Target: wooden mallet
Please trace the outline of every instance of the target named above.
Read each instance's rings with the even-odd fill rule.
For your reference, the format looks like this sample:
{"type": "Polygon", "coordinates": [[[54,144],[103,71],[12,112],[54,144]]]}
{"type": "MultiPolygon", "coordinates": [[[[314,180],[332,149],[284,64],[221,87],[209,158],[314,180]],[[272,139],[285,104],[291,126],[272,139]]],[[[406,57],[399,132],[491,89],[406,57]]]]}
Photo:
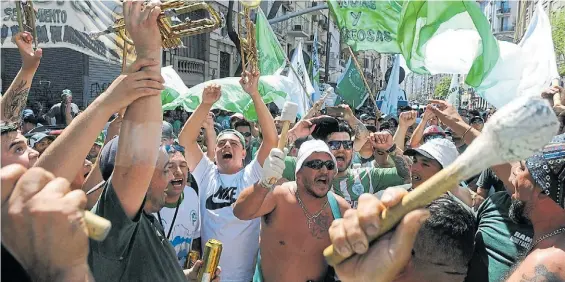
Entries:
{"type": "MultiPolygon", "coordinates": [[[[298,111],[298,105],[295,103],[287,101],[284,105],[281,114],[280,120],[283,124],[282,125],[282,129],[279,140],[278,145],[278,149],[284,150],[287,142],[287,138],[288,132],[290,128],[290,124],[295,121],[298,111]]],[[[277,179],[273,178],[268,181],[271,185],[276,183],[277,179]]]]}
{"type": "Polygon", "coordinates": [[[103,241],[108,234],[111,228],[111,222],[108,220],[93,213],[89,211],[85,211],[83,217],[85,221],[88,232],[88,236],[92,239],[98,241],[103,241]]]}
{"type": "MultiPolygon", "coordinates": [[[[378,234],[370,237],[368,241],[373,241],[393,228],[407,213],[418,208],[424,207],[457,185],[463,180],[479,173],[483,170],[495,165],[522,160],[534,154],[541,148],[548,143],[557,132],[559,127],[559,123],[548,102],[540,97],[521,97],[509,103],[494,114],[485,125],[483,131],[461,155],[449,166],[445,168],[405,196],[399,204],[384,211],[381,215],[381,224],[378,234]]],[[[347,259],[335,252],[332,245],[324,250],[324,255],[329,265],[335,266],[347,259]]]]}

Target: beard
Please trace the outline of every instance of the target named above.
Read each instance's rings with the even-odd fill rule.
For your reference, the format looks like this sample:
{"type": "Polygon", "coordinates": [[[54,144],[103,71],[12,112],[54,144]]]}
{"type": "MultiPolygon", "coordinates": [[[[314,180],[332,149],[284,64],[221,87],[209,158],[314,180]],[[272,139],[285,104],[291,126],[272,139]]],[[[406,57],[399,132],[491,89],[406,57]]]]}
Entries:
{"type": "Polygon", "coordinates": [[[531,221],[530,220],[527,216],[527,211],[526,202],[519,200],[515,199],[511,199],[511,204],[509,210],[509,217],[514,223],[521,224],[526,224],[531,225],[531,221]]]}
{"type": "MultiPolygon", "coordinates": [[[[319,199],[327,196],[327,192],[329,192],[329,186],[325,194],[321,195],[316,194],[316,193],[313,188],[314,184],[315,184],[314,181],[303,180],[302,183],[302,184],[305,189],[307,193],[314,197],[319,199]]],[[[328,183],[330,183],[332,182],[328,180],[328,183]]],[[[332,185],[331,184],[327,184],[330,185],[332,185]]]]}

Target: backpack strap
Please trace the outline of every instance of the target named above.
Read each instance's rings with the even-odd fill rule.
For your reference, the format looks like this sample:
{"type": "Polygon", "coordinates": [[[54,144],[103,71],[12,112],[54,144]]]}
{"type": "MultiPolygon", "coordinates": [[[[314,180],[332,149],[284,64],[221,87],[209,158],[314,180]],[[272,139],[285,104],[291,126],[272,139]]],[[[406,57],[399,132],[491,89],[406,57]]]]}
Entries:
{"type": "Polygon", "coordinates": [[[327,196],[328,198],[329,204],[332,211],[332,216],[333,214],[334,219],[338,219],[342,217],[341,214],[341,212],[337,201],[333,192],[328,192],[327,196]]]}

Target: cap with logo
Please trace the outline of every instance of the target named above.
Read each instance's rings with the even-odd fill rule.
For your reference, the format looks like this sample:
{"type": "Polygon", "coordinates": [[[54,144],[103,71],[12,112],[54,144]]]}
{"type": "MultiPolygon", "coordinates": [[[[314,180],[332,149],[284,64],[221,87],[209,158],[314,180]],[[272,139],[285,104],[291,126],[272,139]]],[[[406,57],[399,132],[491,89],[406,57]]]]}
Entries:
{"type": "Polygon", "coordinates": [[[404,155],[410,156],[414,156],[418,154],[422,155],[427,158],[433,159],[439,162],[443,169],[455,161],[459,155],[459,153],[453,142],[446,139],[432,139],[419,147],[415,149],[409,149],[404,152],[404,155]]]}

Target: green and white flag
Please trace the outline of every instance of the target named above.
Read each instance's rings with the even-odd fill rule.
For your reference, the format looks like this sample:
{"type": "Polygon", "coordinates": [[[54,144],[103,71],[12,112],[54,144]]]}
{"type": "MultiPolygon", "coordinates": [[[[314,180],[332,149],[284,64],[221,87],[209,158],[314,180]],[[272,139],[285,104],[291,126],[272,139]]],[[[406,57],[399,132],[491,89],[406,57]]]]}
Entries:
{"type": "Polygon", "coordinates": [[[303,58],[302,45],[301,41],[298,46],[295,50],[290,65],[294,70],[289,69],[288,73],[288,77],[290,81],[292,81],[294,85],[299,87],[300,91],[299,95],[291,95],[291,101],[298,104],[298,115],[302,117],[307,113],[310,107],[310,96],[314,93],[314,89],[311,83],[303,58]],[[302,85],[304,85],[304,87],[308,93],[303,90],[302,85]],[[296,71],[297,76],[293,73],[296,71]]]}
{"type": "MultiPolygon", "coordinates": [[[[230,77],[212,80],[201,83],[189,89],[185,86],[176,72],[170,66],[162,68],[162,73],[167,75],[163,75],[166,89],[162,91],[163,111],[168,110],[174,110],[181,105],[186,111],[193,112],[201,102],[203,89],[210,84],[216,84],[221,86],[222,95],[219,101],[214,104],[213,108],[221,109],[237,113],[242,113],[246,119],[253,121],[257,121],[257,116],[252,99],[242,88],[239,83],[240,78],[236,77],[230,77]],[[174,72],[177,75],[169,75],[174,72]]],[[[290,100],[290,95],[298,95],[295,85],[287,77],[278,75],[271,75],[267,76],[261,76],[259,80],[259,91],[265,104],[273,102],[281,109],[284,105],[285,101],[290,100]]]]}
{"type": "Polygon", "coordinates": [[[499,57],[499,49],[497,41],[492,34],[490,25],[475,1],[410,1],[404,3],[397,33],[398,42],[408,66],[413,72],[423,74],[427,73],[434,74],[444,73],[459,74],[467,74],[466,84],[475,87],[479,86],[495,65],[499,57]]]}
{"type": "Polygon", "coordinates": [[[491,32],[490,24],[480,10],[478,4],[474,1],[454,0],[438,1],[345,1],[329,0],[330,7],[335,16],[342,35],[354,51],[361,50],[375,50],[382,53],[401,53],[405,59],[408,67],[411,71],[421,74],[437,74],[442,73],[467,74],[466,81],[468,85],[475,87],[479,86],[495,65],[499,57],[499,51],[498,44],[491,32]],[[373,34],[383,34],[374,38],[373,34]]]}
{"type": "Polygon", "coordinates": [[[257,9],[256,20],[256,40],[258,55],[258,65],[261,75],[279,75],[284,68],[286,63],[285,57],[285,53],[280,44],[269,23],[261,9],[257,9]]]}
{"type": "Polygon", "coordinates": [[[312,73],[312,85],[314,89],[314,94],[312,94],[312,99],[315,103],[320,97],[321,99],[320,94],[321,96],[319,84],[320,72],[320,64],[318,54],[318,31],[316,28],[314,35],[312,51],[312,60],[310,61],[312,73]]]}
{"type": "Polygon", "coordinates": [[[400,53],[400,49],[397,40],[397,29],[402,9],[402,1],[385,0],[379,1],[375,0],[371,1],[355,1],[327,0],[330,9],[334,15],[342,37],[346,44],[350,46],[354,52],[366,50],[374,50],[381,53],[400,53]]]}
{"type": "Polygon", "coordinates": [[[342,102],[346,103],[351,106],[357,109],[363,104],[365,100],[368,96],[367,91],[360,73],[359,72],[352,61],[351,57],[350,57],[347,64],[346,69],[338,80],[337,82],[335,91],[341,98],[342,102]]]}

